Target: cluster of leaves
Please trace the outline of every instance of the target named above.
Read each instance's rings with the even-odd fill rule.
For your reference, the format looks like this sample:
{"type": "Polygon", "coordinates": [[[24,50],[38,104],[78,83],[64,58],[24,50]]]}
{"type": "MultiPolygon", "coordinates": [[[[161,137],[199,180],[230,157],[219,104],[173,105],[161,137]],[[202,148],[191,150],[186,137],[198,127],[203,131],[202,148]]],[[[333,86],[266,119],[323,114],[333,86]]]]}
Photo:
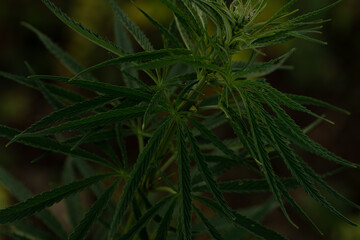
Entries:
{"type": "Polygon", "coordinates": [[[1,167],[0,180],[20,202],[0,211],[1,233],[16,239],[86,239],[95,224],[94,239],[132,239],[137,233],[140,239],[191,239],[206,232],[216,239],[234,239],[233,232],[238,240],[250,234],[261,239],[286,239],[281,235],[259,223],[266,213],[278,205],[291,223],[296,226],[286,211],[285,202],[292,206],[320,232],[315,225],[289,193],[289,189],[302,188],[323,206],[349,224],[355,225],[329,203],[319,191],[318,187],[358,208],[324,181],[324,177],[335,173],[320,176],[307,165],[292,148],[296,146],[345,167],[359,167],[337,156],[309,138],[305,132],[321,121],[330,121],[314,113],[303,105],[313,105],[326,107],[348,114],[346,111],[312,98],[283,93],[270,86],[264,77],[277,69],[286,68],[283,64],[294,50],[268,62],[255,61],[265,47],[285,42],[297,38],[323,43],[307,35],[316,33],[326,20],[310,20],[315,16],[336,5],[339,1],[316,11],[292,17],[298,11],[288,11],[296,0],[290,0],[268,20],[262,22],[256,20],[266,6],[266,0],[234,0],[229,7],[223,0],[162,0],[163,4],[173,12],[173,19],[167,28],[139,8],[139,11],[162,32],[164,49],[156,50],[145,35],[113,0],[108,0],[114,12],[115,42],[108,41],[80,24],[65,14],[49,0],[41,1],[62,21],[76,32],[112,54],[108,60],[85,69],[40,31],[26,23],[22,24],[35,33],[49,51],[75,75],[71,78],[47,75],[37,75],[28,64],[29,76],[24,77],[0,71],[0,76],[39,90],[55,111],[22,131],[0,125],[0,136],[9,139],[9,144],[16,142],[42,149],[47,153],[56,152],[67,156],[64,166],[63,177],[64,185],[35,196],[1,167]],[[250,211],[239,211],[232,209],[224,198],[223,193],[250,194],[248,193],[271,192],[274,199],[250,211]],[[65,198],[70,222],[74,229],[69,236],[54,216],[46,208],[65,198]],[[118,69],[124,81],[117,85],[101,82],[90,71],[112,65],[118,69]],[[258,177],[254,179],[236,179],[219,183],[218,176],[237,166],[245,167],[258,177]],[[285,111],[284,107],[309,114],[318,119],[309,128],[301,129],[285,111]],[[89,187],[98,199],[84,215],[75,194],[89,187]],[[224,124],[229,124],[238,138],[223,140],[214,134],[213,129],[224,124]],[[138,139],[139,150],[137,159],[129,159],[124,138],[134,136],[138,139]],[[274,157],[282,159],[293,178],[284,178],[277,175],[272,166],[274,157]],[[91,91],[97,96],[90,99],[60,86],[57,81],[91,91]],[[250,49],[253,53],[247,62],[234,61],[234,55],[250,49]],[[49,230],[44,230],[23,219],[34,214],[49,230]],[[128,32],[144,50],[134,54],[128,32]],[[204,215],[207,207],[219,216],[211,219],[204,215]],[[151,79],[152,85],[140,78],[139,72],[151,79]],[[100,155],[88,150],[96,147],[104,153],[100,155]],[[204,95],[206,89],[212,89],[214,95],[204,95]],[[113,143],[117,143],[121,156],[117,155],[113,143]],[[120,199],[113,197],[120,190],[120,199]],[[75,172],[79,172],[82,178],[78,180],[75,172]]]}

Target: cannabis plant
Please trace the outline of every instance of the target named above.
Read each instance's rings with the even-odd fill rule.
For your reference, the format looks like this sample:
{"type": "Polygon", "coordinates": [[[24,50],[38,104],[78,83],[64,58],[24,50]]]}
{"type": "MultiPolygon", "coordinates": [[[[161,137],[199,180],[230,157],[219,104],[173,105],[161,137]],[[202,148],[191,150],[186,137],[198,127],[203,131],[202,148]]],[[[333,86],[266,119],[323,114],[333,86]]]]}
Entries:
{"type": "Polygon", "coordinates": [[[317,231],[321,232],[289,193],[292,189],[303,188],[309,195],[337,217],[352,225],[356,225],[329,203],[319,188],[355,207],[360,208],[328,185],[324,179],[338,171],[319,175],[301,158],[295,148],[304,150],[341,165],[340,169],[360,166],[337,156],[309,138],[305,133],[320,121],[331,121],[309,110],[305,105],[321,106],[349,114],[344,110],[309,97],[283,93],[272,87],[265,77],[276,70],[290,68],[284,64],[294,50],[267,62],[260,61],[269,46],[280,44],[296,38],[324,43],[312,37],[326,20],[313,18],[339,3],[338,1],[321,9],[301,15],[291,8],[296,1],[291,0],[264,22],[258,18],[266,7],[266,0],[235,0],[229,4],[222,0],[160,0],[173,13],[173,19],[166,27],[142,10],[138,10],[161,32],[163,49],[156,49],[138,26],[128,17],[114,0],[108,0],[114,14],[114,42],[105,39],[69,17],[49,0],[41,0],[64,24],[109,53],[107,60],[85,69],[43,33],[28,23],[22,24],[35,33],[48,50],[75,75],[69,77],[36,74],[28,63],[29,75],[25,77],[1,71],[2,76],[40,91],[53,108],[53,112],[22,131],[0,125],[0,136],[9,140],[7,147],[15,142],[44,150],[44,154],[55,152],[64,155],[63,185],[35,196],[1,167],[0,180],[20,202],[0,211],[1,233],[16,239],[134,239],[193,239],[206,233],[213,239],[243,239],[251,235],[261,239],[286,239],[260,223],[263,217],[275,207],[279,208],[290,223],[296,227],[287,211],[286,204],[297,210],[317,231]],[[224,197],[224,193],[233,193],[232,197],[242,201],[242,194],[270,192],[272,197],[255,208],[237,210],[232,208],[224,197]],[[57,220],[46,208],[64,199],[66,200],[68,225],[73,226],[69,234],[57,220]],[[93,192],[97,199],[85,214],[79,206],[79,200],[75,194],[88,188],[93,192]],[[302,130],[289,115],[287,109],[306,113],[314,117],[314,123],[302,130]],[[92,71],[109,66],[117,69],[119,77],[108,83],[93,76],[92,71]],[[238,176],[226,181],[219,181],[219,177],[234,168],[244,168],[252,178],[248,179],[238,176]],[[280,159],[292,175],[286,178],[275,172],[273,167],[275,159],[280,159]],[[217,136],[214,129],[226,125],[232,129],[228,138],[217,136]],[[93,98],[87,98],[66,85],[91,91],[93,98]],[[250,57],[245,61],[237,61],[236,55],[251,51],[250,57]],[[144,50],[133,53],[132,41],[136,41],[144,50]],[[23,220],[32,215],[43,223],[23,220]],[[138,147],[126,143],[136,139],[138,147]]]}

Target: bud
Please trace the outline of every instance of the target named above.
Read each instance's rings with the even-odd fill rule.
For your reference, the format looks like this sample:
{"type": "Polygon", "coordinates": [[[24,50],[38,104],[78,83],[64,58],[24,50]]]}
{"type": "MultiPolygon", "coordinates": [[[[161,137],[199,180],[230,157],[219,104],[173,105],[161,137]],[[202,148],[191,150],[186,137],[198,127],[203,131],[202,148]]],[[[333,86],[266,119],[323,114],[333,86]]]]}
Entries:
{"type": "Polygon", "coordinates": [[[229,9],[231,13],[234,20],[235,20],[236,28],[239,28],[237,29],[244,27],[247,23],[251,22],[250,21],[253,17],[255,12],[251,3],[252,2],[251,0],[247,0],[244,4],[242,0],[235,0],[230,4],[230,8],[229,9]]]}

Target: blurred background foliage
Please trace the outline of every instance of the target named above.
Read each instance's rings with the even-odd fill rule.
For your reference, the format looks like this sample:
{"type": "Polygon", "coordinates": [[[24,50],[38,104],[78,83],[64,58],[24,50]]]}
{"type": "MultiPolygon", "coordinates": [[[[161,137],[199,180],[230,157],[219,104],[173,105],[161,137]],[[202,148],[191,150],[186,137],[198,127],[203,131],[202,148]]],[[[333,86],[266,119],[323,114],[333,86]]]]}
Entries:
{"type": "MultiPolygon", "coordinates": [[[[359,77],[360,59],[360,0],[345,0],[339,5],[324,14],[322,18],[334,20],[324,25],[323,34],[318,39],[329,42],[327,46],[320,45],[300,40],[295,40],[266,50],[267,55],[263,60],[271,59],[296,46],[297,50],[286,63],[295,66],[294,71],[278,71],[269,76],[269,82],[279,89],[286,92],[311,96],[345,108],[351,112],[351,117],[330,110],[312,109],[319,113],[323,113],[337,124],[333,126],[323,123],[309,133],[311,137],[332,151],[351,161],[358,162],[358,150],[360,146],[360,84],[359,77]]],[[[17,0],[0,0],[0,70],[24,75],[28,75],[24,62],[29,62],[36,72],[42,74],[68,75],[70,74],[43,46],[34,34],[20,25],[21,21],[26,21],[45,33],[85,66],[99,62],[107,58],[108,54],[72,31],[61,22],[39,1],[17,0]]],[[[0,138],[0,163],[35,193],[46,190],[60,181],[64,157],[52,154],[32,165],[30,161],[41,155],[41,151],[17,144],[5,149],[5,140],[0,138]]],[[[301,190],[292,192],[325,233],[325,237],[318,235],[302,218],[295,215],[296,221],[300,226],[300,231],[293,228],[278,211],[274,211],[265,219],[265,223],[291,239],[332,239],[351,240],[360,239],[360,228],[354,228],[341,222],[320,207],[301,190]]],[[[38,92],[0,77],[0,123],[22,129],[51,112],[51,108],[38,92]]],[[[113,19],[111,11],[106,1],[94,0],[54,0],[54,2],[70,15],[89,28],[112,40],[113,19]]],[[[328,179],[330,184],[354,201],[360,204],[360,175],[358,170],[348,170],[328,179]]],[[[156,48],[161,48],[161,37],[159,33],[134,6],[130,1],[119,1],[124,10],[148,35],[156,48]]],[[[157,0],[134,0],[135,3],[164,25],[168,24],[172,14],[157,0]]],[[[314,10],[334,1],[328,0],[300,0],[296,6],[302,12],[314,10]]],[[[326,172],[337,167],[309,154],[302,154],[318,172],[326,172]]],[[[287,0],[269,0],[267,9],[262,16],[264,19],[279,8],[287,0]]],[[[108,70],[95,72],[103,81],[119,82],[115,71],[108,70]]],[[[351,219],[360,224],[360,213],[339,202],[339,206],[351,219]]],[[[12,204],[12,200],[4,187],[0,185],[0,208],[12,204]]],[[[300,125],[304,126],[310,123],[313,119],[295,112],[293,116],[300,125]]],[[[256,196],[245,203],[240,203],[235,199],[227,198],[234,207],[262,202],[256,196]]],[[[62,218],[62,202],[51,208],[62,218]]],[[[139,47],[135,43],[135,50],[140,51],[139,47]]],[[[246,55],[238,57],[246,59],[246,55]]],[[[240,174],[235,171],[230,174],[240,174]]]]}

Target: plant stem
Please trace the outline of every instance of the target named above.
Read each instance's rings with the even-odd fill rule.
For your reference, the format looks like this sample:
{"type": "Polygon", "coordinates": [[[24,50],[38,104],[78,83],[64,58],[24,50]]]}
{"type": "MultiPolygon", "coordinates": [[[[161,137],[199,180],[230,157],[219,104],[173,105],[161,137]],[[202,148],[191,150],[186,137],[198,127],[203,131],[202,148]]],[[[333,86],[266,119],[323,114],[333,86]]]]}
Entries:
{"type": "Polygon", "coordinates": [[[176,194],[178,193],[171,188],[167,187],[158,187],[154,190],[157,191],[163,191],[168,192],[172,194],[176,194]]]}
{"type": "MultiPolygon", "coordinates": [[[[194,100],[201,94],[207,83],[207,81],[206,74],[204,74],[204,70],[201,70],[198,74],[200,80],[199,82],[195,87],[189,94],[189,96],[185,99],[189,99],[186,101],[181,102],[178,108],[178,112],[185,111],[187,111],[193,105],[193,101],[191,100],[194,100]]],[[[164,136],[163,140],[161,142],[156,156],[154,160],[154,161],[158,161],[159,158],[166,153],[168,147],[172,142],[173,135],[175,134],[176,130],[176,118],[174,118],[171,122],[169,127],[167,131],[164,136]]],[[[156,176],[156,174],[152,174],[152,178],[156,176]]],[[[172,161],[171,157],[168,162],[166,164],[171,160],[172,161]]],[[[174,190],[170,188],[173,193],[174,190]]]]}
{"type": "MultiPolygon", "coordinates": [[[[190,92],[188,97],[185,99],[189,99],[186,101],[181,102],[178,108],[178,112],[185,111],[189,110],[192,105],[193,105],[192,100],[194,100],[201,94],[207,83],[207,80],[206,75],[202,72],[205,70],[201,70],[198,74],[200,79],[199,83],[196,85],[194,89],[190,92]]],[[[176,130],[176,121],[171,121],[169,128],[165,134],[162,142],[161,142],[157,156],[159,156],[163,155],[171,142],[173,136],[176,130]]]]}
{"type": "Polygon", "coordinates": [[[175,153],[162,165],[161,170],[162,171],[164,172],[168,167],[169,167],[176,157],[176,154],[175,153]]]}
{"type": "Polygon", "coordinates": [[[141,153],[143,151],[144,147],[144,141],[143,136],[141,130],[141,122],[139,119],[138,124],[137,131],[137,135],[139,147],[139,153],[141,153]]]}

